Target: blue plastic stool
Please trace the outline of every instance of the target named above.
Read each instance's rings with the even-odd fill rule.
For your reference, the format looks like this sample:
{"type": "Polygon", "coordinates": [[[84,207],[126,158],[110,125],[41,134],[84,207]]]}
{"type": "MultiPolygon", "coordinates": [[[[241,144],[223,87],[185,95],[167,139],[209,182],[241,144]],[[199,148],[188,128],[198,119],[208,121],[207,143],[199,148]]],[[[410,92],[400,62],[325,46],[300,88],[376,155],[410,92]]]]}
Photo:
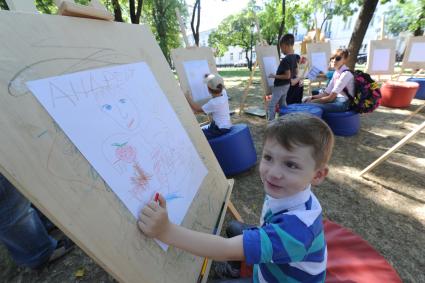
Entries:
{"type": "Polygon", "coordinates": [[[211,147],[225,175],[230,176],[240,173],[252,167],[256,164],[257,158],[255,147],[248,127],[246,124],[237,124],[232,126],[231,131],[224,135],[208,140],[211,147]]]}
{"type": "Polygon", "coordinates": [[[319,107],[313,105],[307,104],[291,104],[286,107],[281,109],[280,111],[280,115],[282,116],[289,113],[300,112],[306,112],[318,117],[321,118],[323,113],[323,110],[319,107]]]}
{"type": "Polygon", "coordinates": [[[344,112],[333,112],[323,113],[323,119],[329,126],[332,130],[335,135],[340,136],[352,136],[358,133],[360,126],[360,117],[359,113],[352,111],[348,111],[344,112]]]}
{"type": "Polygon", "coordinates": [[[411,77],[413,78],[408,78],[407,81],[415,82],[419,84],[419,88],[416,93],[415,97],[416,99],[420,99],[425,100],[425,78],[415,78],[411,77]]]}

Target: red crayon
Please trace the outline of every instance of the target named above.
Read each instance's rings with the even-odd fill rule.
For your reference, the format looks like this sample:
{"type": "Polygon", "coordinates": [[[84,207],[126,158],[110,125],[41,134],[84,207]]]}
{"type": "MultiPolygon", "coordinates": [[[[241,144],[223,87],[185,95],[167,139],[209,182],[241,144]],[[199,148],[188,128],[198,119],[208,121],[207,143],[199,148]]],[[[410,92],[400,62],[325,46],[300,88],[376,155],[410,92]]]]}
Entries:
{"type": "Polygon", "coordinates": [[[158,192],[155,194],[154,201],[157,202],[158,202],[159,197],[159,193],[158,192]]]}

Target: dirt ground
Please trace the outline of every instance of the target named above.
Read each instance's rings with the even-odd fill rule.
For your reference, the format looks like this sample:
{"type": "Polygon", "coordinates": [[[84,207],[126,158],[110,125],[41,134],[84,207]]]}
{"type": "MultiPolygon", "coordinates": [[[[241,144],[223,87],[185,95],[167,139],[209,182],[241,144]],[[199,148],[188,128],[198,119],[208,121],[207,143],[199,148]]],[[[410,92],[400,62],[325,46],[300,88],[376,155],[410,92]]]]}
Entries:
{"type": "MultiPolygon", "coordinates": [[[[425,282],[425,132],[421,133],[397,151],[386,161],[361,178],[357,176],[363,169],[395,144],[425,119],[424,110],[402,126],[401,122],[425,101],[414,100],[408,109],[395,109],[380,107],[374,113],[361,116],[361,131],[355,137],[337,137],[333,157],[330,163],[330,174],[326,180],[314,190],[323,207],[325,217],[352,230],[366,240],[387,259],[397,271],[404,282],[425,282]]],[[[38,272],[17,267],[8,256],[4,248],[0,246],[0,282],[115,282],[113,278],[104,271],[81,250],[77,248],[63,259],[38,272]],[[76,276],[76,271],[83,271],[83,276],[76,276]]],[[[254,168],[234,177],[235,183],[232,196],[232,200],[245,222],[254,224],[258,222],[264,195],[259,177],[257,164],[254,168]]],[[[236,114],[232,116],[233,123],[248,123],[253,137],[259,161],[262,148],[262,137],[266,123],[264,118],[236,114]]],[[[225,76],[225,81],[230,97],[231,109],[239,108],[240,98],[247,81],[247,77],[225,76]]],[[[260,79],[256,76],[246,101],[246,106],[262,106],[260,79]]],[[[226,220],[231,218],[228,212],[226,220]]]]}

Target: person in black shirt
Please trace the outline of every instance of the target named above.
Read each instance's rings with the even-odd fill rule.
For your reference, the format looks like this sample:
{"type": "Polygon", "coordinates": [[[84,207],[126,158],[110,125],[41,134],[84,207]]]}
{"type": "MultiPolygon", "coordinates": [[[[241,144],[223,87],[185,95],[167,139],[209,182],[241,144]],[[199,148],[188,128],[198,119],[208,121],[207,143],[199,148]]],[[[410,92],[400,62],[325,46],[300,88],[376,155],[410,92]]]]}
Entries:
{"type": "Polygon", "coordinates": [[[268,120],[270,121],[275,119],[275,109],[277,104],[281,102],[281,107],[286,107],[286,98],[290,85],[294,73],[296,78],[297,64],[299,60],[299,56],[294,54],[294,36],[291,34],[286,34],[280,39],[279,44],[280,48],[285,57],[283,57],[277,69],[276,74],[269,74],[268,77],[270,78],[274,78],[274,84],[272,88],[272,97],[269,103],[267,112],[268,116],[268,120]]]}

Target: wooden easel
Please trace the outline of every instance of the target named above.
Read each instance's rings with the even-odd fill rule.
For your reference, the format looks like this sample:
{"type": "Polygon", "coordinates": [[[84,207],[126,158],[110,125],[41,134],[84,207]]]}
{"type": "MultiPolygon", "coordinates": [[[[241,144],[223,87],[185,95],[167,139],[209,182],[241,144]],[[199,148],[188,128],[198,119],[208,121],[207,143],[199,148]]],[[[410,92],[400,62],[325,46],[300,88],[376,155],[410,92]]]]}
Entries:
{"type": "Polygon", "coordinates": [[[361,172],[358,177],[361,177],[373,169],[388,158],[390,155],[407,143],[423,130],[425,127],[425,121],[417,127],[407,135],[395,145],[386,152],[383,155],[373,162],[363,170],[361,172]]]}
{"type": "MultiPolygon", "coordinates": [[[[425,62],[410,62],[409,59],[410,55],[412,51],[412,45],[416,43],[425,43],[425,36],[420,36],[418,37],[409,37],[406,45],[401,69],[397,77],[397,80],[400,80],[400,78],[403,73],[405,68],[416,69],[418,69],[416,73],[411,76],[413,77],[419,77],[417,78],[425,77],[425,62]]],[[[408,121],[412,118],[418,113],[425,107],[425,103],[421,105],[404,120],[401,123],[402,126],[408,121]]],[[[422,52],[425,52],[423,49],[422,52]]]]}
{"type": "MultiPolygon", "coordinates": [[[[179,24],[183,39],[187,48],[195,48],[191,46],[190,46],[185,29],[184,23],[183,22],[179,11],[177,7],[176,10],[176,14],[179,24]]],[[[230,211],[235,218],[237,220],[242,222],[242,219],[239,213],[236,209],[232,202],[229,199],[229,202],[228,207],[230,211]]],[[[217,72],[216,68],[212,71],[217,72]]]]}
{"type": "MultiPolygon", "coordinates": [[[[13,31],[0,29],[0,34],[9,38],[11,46],[19,46],[20,51],[10,55],[11,60],[4,63],[1,68],[11,71],[0,74],[0,114],[5,132],[0,138],[3,149],[0,153],[0,172],[93,259],[120,282],[171,282],[175,280],[182,282],[191,282],[201,269],[201,259],[171,248],[165,255],[155,243],[141,236],[137,230],[135,220],[78,150],[72,148],[72,156],[58,140],[69,146],[73,145],[26,89],[24,82],[41,78],[107,66],[130,63],[141,59],[149,64],[181,121],[209,170],[200,190],[183,222],[184,226],[207,232],[220,231],[233,186],[233,180],[226,180],[209,146],[204,140],[197,124],[188,113],[188,105],[181,101],[181,93],[167,64],[149,29],[142,25],[136,26],[111,23],[105,24],[90,19],[94,18],[99,19],[99,7],[78,7],[78,12],[72,16],[90,18],[85,19],[30,14],[35,12],[32,5],[8,6],[27,13],[0,11],[0,27],[13,26],[13,31]],[[123,40],[131,40],[138,48],[127,46],[121,42],[117,43],[110,40],[111,29],[119,34],[123,40]],[[39,34],[52,35],[51,39],[41,42],[39,34]],[[32,25],[44,26],[44,31],[27,29],[32,25]],[[80,38],[79,28],[83,29],[88,40],[80,38]],[[70,66],[61,66],[64,60],[71,60],[70,66]],[[38,48],[36,53],[29,55],[30,48],[38,48]],[[219,216],[206,218],[202,219],[202,215],[219,216]],[[142,268],[148,268],[150,272],[141,272],[142,268]],[[45,64],[55,60],[60,63],[45,64]],[[56,168],[48,167],[53,162],[56,168]],[[53,54],[63,56],[56,59],[53,54]],[[66,37],[62,30],[67,30],[66,37]],[[67,176],[59,175],[59,171],[67,176]],[[222,204],[215,201],[222,200],[222,204]]],[[[67,7],[74,7],[71,1],[64,5],[64,13],[68,13],[67,7]]],[[[1,46],[0,51],[5,52],[11,50],[1,46]]]]}
{"type": "MultiPolygon", "coordinates": [[[[257,54],[256,61],[252,67],[248,81],[247,85],[244,90],[243,94],[241,98],[239,110],[239,115],[243,114],[241,113],[246,113],[252,115],[262,117],[266,117],[267,109],[267,103],[266,99],[267,93],[264,93],[263,98],[263,110],[259,107],[250,107],[249,109],[245,110],[245,102],[248,95],[249,90],[252,84],[254,74],[258,65],[258,54],[256,53],[257,54]]],[[[252,13],[254,13],[255,23],[259,37],[259,45],[263,46],[267,46],[267,44],[263,39],[260,31],[260,27],[259,23],[258,18],[255,12],[252,13]]]]}

